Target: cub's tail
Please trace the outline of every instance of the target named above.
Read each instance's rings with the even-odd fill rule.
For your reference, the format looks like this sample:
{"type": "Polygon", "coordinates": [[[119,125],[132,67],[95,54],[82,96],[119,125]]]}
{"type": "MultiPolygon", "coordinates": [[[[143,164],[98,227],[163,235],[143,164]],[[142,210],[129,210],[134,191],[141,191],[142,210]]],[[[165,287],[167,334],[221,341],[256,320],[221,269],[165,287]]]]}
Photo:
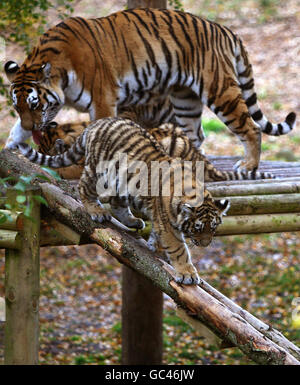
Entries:
{"type": "Polygon", "coordinates": [[[23,143],[18,144],[18,148],[21,153],[27,158],[31,161],[37,164],[47,166],[52,168],[56,168],[67,167],[75,164],[85,156],[85,148],[87,131],[84,131],[81,135],[77,137],[75,142],[69,149],[61,154],[53,156],[46,155],[39,152],[32,148],[30,145],[23,143]]]}

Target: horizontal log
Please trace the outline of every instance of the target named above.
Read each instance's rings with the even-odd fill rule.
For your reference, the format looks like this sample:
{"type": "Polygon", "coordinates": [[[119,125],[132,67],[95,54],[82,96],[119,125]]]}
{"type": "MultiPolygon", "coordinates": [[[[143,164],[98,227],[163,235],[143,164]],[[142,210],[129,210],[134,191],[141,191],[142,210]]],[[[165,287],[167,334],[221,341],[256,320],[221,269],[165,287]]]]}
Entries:
{"type": "Polygon", "coordinates": [[[21,230],[23,227],[23,220],[22,213],[20,212],[13,212],[9,210],[0,209],[0,217],[5,216],[6,216],[6,218],[5,222],[1,223],[0,224],[0,229],[13,230],[21,230]]]}
{"type": "MultiPolygon", "coordinates": [[[[300,177],[288,177],[286,178],[267,179],[247,180],[236,180],[209,182],[206,183],[206,186],[210,187],[227,186],[235,186],[235,185],[243,187],[243,186],[252,185],[264,185],[275,184],[292,183],[299,186],[300,189],[300,177]]],[[[75,180],[72,181],[75,183],[75,180]]]]}
{"type": "Polygon", "coordinates": [[[265,183],[261,181],[258,183],[244,184],[241,182],[238,184],[226,184],[226,182],[220,184],[219,182],[215,183],[207,183],[206,187],[211,193],[215,197],[222,197],[253,195],[265,195],[293,193],[300,193],[300,182],[281,182],[277,180],[270,183],[265,183]]]}
{"type": "Polygon", "coordinates": [[[268,233],[272,233],[290,231],[300,231],[300,213],[284,213],[280,214],[272,214],[250,215],[241,215],[224,217],[223,222],[218,228],[215,235],[230,235],[249,234],[268,233]]]}
{"type": "Polygon", "coordinates": [[[233,196],[227,197],[230,201],[230,208],[228,212],[228,216],[235,215],[265,214],[280,213],[295,213],[300,212],[300,194],[272,194],[268,195],[261,195],[233,196]]]}
{"type": "Polygon", "coordinates": [[[18,232],[16,231],[0,229],[0,248],[11,249],[20,249],[21,247],[21,238],[18,232]]]}
{"type": "Polygon", "coordinates": [[[40,246],[60,246],[73,245],[77,245],[81,244],[81,236],[76,232],[68,226],[58,221],[51,215],[47,215],[47,218],[44,217],[41,225],[41,229],[40,246]]]}

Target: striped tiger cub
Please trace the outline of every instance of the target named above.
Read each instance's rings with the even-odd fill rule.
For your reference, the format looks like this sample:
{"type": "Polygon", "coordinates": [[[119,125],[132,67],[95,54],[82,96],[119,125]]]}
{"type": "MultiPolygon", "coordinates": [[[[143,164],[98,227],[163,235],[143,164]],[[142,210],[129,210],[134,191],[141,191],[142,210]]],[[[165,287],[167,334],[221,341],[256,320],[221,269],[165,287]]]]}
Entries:
{"type": "MultiPolygon", "coordinates": [[[[192,141],[188,138],[182,130],[173,123],[164,123],[158,127],[148,128],[149,133],[157,140],[168,155],[174,158],[180,158],[189,161],[204,161],[204,181],[208,182],[232,180],[249,180],[275,178],[273,174],[267,172],[251,171],[253,172],[239,171],[223,171],[217,170],[209,160],[194,146],[192,141]]],[[[44,154],[53,155],[60,154],[69,149],[76,139],[84,130],[88,124],[87,122],[77,123],[71,123],[59,125],[55,122],[51,122],[44,132],[40,140],[38,151],[44,154]]],[[[65,179],[79,179],[83,168],[83,159],[78,164],[71,167],[58,169],[58,173],[65,179]]],[[[140,124],[140,117],[132,113],[124,112],[122,115],[123,118],[129,116],[140,124]]],[[[154,118],[153,122],[159,123],[159,119],[154,118]]]]}
{"type": "MultiPolygon", "coordinates": [[[[56,155],[63,152],[71,146],[75,141],[78,135],[80,135],[88,125],[88,122],[73,123],[69,124],[69,123],[59,125],[55,122],[51,122],[42,133],[41,137],[39,138],[39,142],[38,151],[43,154],[52,155],[56,155]]],[[[82,159],[77,162],[79,163],[65,168],[61,168],[57,171],[60,176],[65,179],[79,179],[82,173],[84,165],[84,159],[82,159]]]]}
{"type": "Polygon", "coordinates": [[[60,155],[52,156],[41,154],[26,144],[18,144],[20,152],[33,162],[56,168],[70,166],[85,156],[85,163],[78,187],[82,203],[93,219],[101,221],[111,219],[110,213],[103,207],[102,203],[110,203],[114,216],[128,227],[143,228],[144,224],[143,220],[132,215],[131,208],[144,215],[152,222],[153,231],[160,245],[169,258],[176,272],[176,281],[185,284],[199,284],[199,278],[196,270],[192,263],[189,249],[186,242],[186,238],[190,239],[195,245],[207,246],[211,241],[217,227],[222,221],[222,217],[229,208],[228,200],[214,200],[208,191],[204,190],[204,197],[195,192],[194,164],[188,169],[182,160],[176,160],[172,167],[169,193],[163,194],[167,173],[153,178],[154,184],[151,178],[153,164],[170,164],[175,160],[167,155],[157,141],[143,128],[130,120],[121,118],[104,118],[90,124],[76,140],[69,150],[60,155]],[[146,167],[142,178],[147,180],[146,190],[138,190],[137,194],[132,193],[137,187],[141,188],[141,179],[137,178],[137,170],[130,168],[132,163],[139,168],[146,167]],[[175,193],[179,183],[189,180],[187,187],[184,182],[184,192],[180,195],[175,193]],[[114,160],[119,173],[107,171],[111,165],[104,162],[114,160]],[[127,154],[128,169],[124,167],[120,154],[127,154]],[[105,188],[115,186],[114,192],[105,193],[105,188]],[[158,188],[157,192],[153,193],[154,187],[158,188]],[[128,188],[124,189],[124,182],[128,188]],[[176,179],[176,175],[181,177],[176,179]]]}
{"type": "Polygon", "coordinates": [[[236,164],[236,169],[250,171],[256,170],[259,164],[261,148],[261,131],[270,135],[280,135],[288,133],[293,127],[297,116],[291,112],[281,124],[273,124],[266,119],[258,105],[251,65],[245,48],[240,38],[228,28],[189,13],[178,11],[158,9],[131,9],[118,12],[103,18],[89,19],[74,17],[64,20],[43,34],[36,45],[20,67],[15,61],[8,61],[5,65],[5,72],[11,83],[11,98],[20,118],[12,129],[5,147],[12,148],[32,135],[35,141],[39,142],[40,130],[53,120],[60,109],[66,105],[88,113],[91,121],[110,116],[116,116],[121,109],[155,105],[169,98],[176,122],[193,142],[196,147],[200,146],[204,138],[201,122],[203,106],[207,106],[238,136],[245,148],[245,159],[236,164]]]}

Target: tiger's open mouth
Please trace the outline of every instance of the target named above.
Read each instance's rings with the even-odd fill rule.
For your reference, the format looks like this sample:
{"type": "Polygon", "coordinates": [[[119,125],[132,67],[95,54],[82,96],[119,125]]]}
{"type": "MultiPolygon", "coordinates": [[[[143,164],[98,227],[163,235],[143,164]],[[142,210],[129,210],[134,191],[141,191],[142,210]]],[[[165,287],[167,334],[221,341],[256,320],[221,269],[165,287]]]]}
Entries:
{"type": "Polygon", "coordinates": [[[40,145],[40,141],[42,137],[42,131],[40,130],[33,130],[32,133],[33,140],[35,144],[40,145]]]}

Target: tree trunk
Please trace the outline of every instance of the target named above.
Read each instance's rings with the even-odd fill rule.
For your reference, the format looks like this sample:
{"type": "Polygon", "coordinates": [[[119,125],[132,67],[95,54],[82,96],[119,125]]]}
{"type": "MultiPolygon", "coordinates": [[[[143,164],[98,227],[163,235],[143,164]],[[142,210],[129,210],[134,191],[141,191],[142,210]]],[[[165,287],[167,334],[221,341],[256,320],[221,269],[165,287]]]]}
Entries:
{"type": "Polygon", "coordinates": [[[167,8],[167,0],[129,0],[127,1],[128,9],[137,8],[167,8]]]}

